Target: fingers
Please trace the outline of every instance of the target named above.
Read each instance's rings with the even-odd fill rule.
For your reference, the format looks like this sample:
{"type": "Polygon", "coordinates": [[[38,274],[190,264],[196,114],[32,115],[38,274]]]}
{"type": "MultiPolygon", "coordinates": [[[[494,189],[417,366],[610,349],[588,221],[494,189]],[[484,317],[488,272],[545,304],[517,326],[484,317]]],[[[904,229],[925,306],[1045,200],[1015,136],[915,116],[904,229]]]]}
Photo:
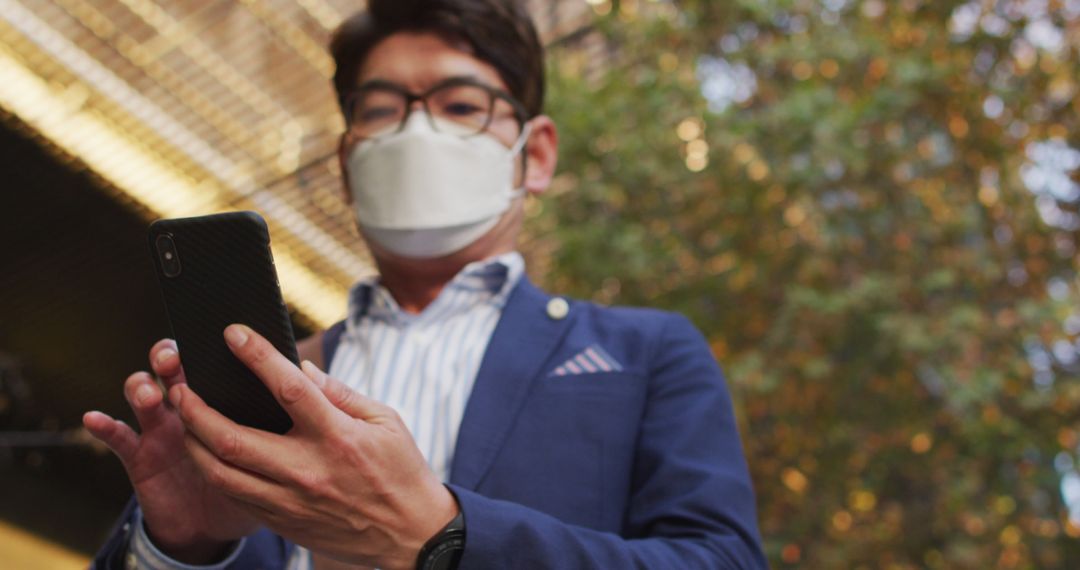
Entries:
{"type": "Polygon", "coordinates": [[[173,385],[186,382],[175,341],[171,339],[161,339],[151,349],[149,355],[151,365],[155,373],[161,378],[167,389],[173,385]]]}
{"type": "Polygon", "coordinates": [[[153,378],[145,372],[135,372],[125,381],[124,390],[125,397],[135,414],[136,419],[142,431],[150,430],[158,425],[168,416],[169,412],[163,404],[163,394],[153,378]]]}
{"type": "Polygon", "coordinates": [[[83,414],[83,425],[92,436],[106,445],[122,462],[126,467],[134,456],[138,446],[138,436],[133,429],[120,420],[116,420],[105,414],[97,411],[91,411],[83,414]]]}
{"type": "Polygon", "coordinates": [[[284,481],[289,475],[282,465],[279,446],[283,440],[280,436],[237,424],[210,407],[185,384],[170,388],[170,399],[177,409],[189,432],[219,460],[245,470],[255,472],[277,481],[284,481]]]}
{"type": "MultiPolygon", "coordinates": [[[[126,379],[124,385],[124,395],[131,408],[142,431],[153,430],[169,418],[172,412],[166,408],[161,390],[153,378],[145,372],[136,372],[126,379]]],[[[83,423],[88,432],[112,450],[126,467],[130,467],[139,445],[140,436],[128,425],[101,412],[91,411],[83,415],[83,423]]]]}
{"type": "Polygon", "coordinates": [[[291,362],[275,349],[271,343],[248,327],[234,324],[225,329],[225,340],[234,354],[263,381],[296,424],[317,429],[332,429],[339,418],[338,412],[315,385],[291,362]]]}
{"type": "MultiPolygon", "coordinates": [[[[220,459],[198,439],[190,434],[184,438],[185,447],[208,483],[227,495],[242,502],[261,506],[265,508],[274,509],[275,498],[280,497],[282,490],[274,483],[220,459]]],[[[194,394],[189,391],[188,395],[194,394]]]]}
{"type": "Polygon", "coordinates": [[[301,370],[315,385],[319,387],[330,403],[350,416],[354,418],[374,423],[380,418],[391,415],[391,408],[373,399],[366,397],[351,389],[341,382],[329,376],[310,361],[304,360],[301,364],[301,370]]]}

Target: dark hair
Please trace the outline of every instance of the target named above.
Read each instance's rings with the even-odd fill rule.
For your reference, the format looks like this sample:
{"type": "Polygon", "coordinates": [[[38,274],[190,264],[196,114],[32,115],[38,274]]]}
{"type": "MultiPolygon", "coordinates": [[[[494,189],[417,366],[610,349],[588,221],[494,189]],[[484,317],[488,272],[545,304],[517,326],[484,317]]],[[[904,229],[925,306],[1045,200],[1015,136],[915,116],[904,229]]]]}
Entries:
{"type": "Polygon", "coordinates": [[[336,64],[333,81],[340,103],[356,86],[357,75],[369,52],[382,40],[395,33],[403,31],[429,31],[442,35],[448,40],[466,43],[475,57],[493,66],[509,89],[510,93],[523,104],[530,118],[542,112],[544,93],[544,75],[543,48],[531,18],[522,0],[369,0],[367,10],[359,12],[344,21],[334,33],[329,47],[336,64]]]}

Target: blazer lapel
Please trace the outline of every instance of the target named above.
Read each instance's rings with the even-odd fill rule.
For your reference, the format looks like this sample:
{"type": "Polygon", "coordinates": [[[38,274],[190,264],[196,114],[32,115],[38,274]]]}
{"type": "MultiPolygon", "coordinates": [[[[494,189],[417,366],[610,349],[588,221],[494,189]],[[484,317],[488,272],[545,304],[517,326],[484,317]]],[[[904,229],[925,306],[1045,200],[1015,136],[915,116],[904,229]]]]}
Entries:
{"type": "Polygon", "coordinates": [[[464,413],[456,444],[449,482],[472,490],[478,486],[494,460],[527,397],[532,382],[542,372],[540,368],[567,331],[574,316],[573,311],[564,318],[553,318],[548,315],[547,304],[549,297],[523,277],[509,298],[487,348],[464,413]]]}

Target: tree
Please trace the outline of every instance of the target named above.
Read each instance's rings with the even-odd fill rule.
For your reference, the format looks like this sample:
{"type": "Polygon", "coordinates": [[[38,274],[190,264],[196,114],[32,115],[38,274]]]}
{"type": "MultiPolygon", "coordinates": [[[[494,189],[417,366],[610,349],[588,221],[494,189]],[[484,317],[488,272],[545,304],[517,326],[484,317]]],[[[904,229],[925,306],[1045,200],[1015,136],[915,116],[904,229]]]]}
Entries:
{"type": "Polygon", "coordinates": [[[1079,530],[1060,491],[1076,469],[1080,400],[1077,368],[1076,253],[1079,147],[1080,3],[1006,1],[685,0],[678,2],[598,0],[596,31],[611,59],[595,61],[596,50],[553,48],[549,110],[563,130],[561,173],[549,197],[531,204],[533,267],[550,288],[611,303],[660,306],[688,314],[709,338],[735,396],[755,485],[768,555],[776,568],[973,568],[1080,567],[1079,530]]]}

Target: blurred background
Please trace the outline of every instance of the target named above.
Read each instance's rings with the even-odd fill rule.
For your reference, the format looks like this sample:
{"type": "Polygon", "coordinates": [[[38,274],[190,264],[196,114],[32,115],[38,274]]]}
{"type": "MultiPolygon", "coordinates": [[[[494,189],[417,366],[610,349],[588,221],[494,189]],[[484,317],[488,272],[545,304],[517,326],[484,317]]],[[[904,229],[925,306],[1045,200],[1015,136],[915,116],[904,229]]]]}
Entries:
{"type": "MultiPolygon", "coordinates": [[[[614,304],[650,305],[684,312],[705,332],[728,375],[755,484],[766,548],[774,568],[1080,568],[1080,319],[1077,240],[1080,236],[1080,0],[532,0],[531,5],[549,51],[549,112],[562,130],[560,174],[548,195],[529,203],[525,251],[531,276],[550,290],[614,304]]],[[[324,49],[331,29],[364,3],[344,0],[0,0],[0,502],[0,568],[83,568],[131,492],[119,463],[78,428],[82,412],[95,408],[132,420],[120,393],[125,376],[144,367],[149,344],[168,333],[144,234],[150,220],[234,209],[258,209],[270,223],[280,278],[300,336],[342,318],[348,285],[373,270],[339,197],[335,144],[342,127],[328,79],[334,68],[324,49]]]]}

